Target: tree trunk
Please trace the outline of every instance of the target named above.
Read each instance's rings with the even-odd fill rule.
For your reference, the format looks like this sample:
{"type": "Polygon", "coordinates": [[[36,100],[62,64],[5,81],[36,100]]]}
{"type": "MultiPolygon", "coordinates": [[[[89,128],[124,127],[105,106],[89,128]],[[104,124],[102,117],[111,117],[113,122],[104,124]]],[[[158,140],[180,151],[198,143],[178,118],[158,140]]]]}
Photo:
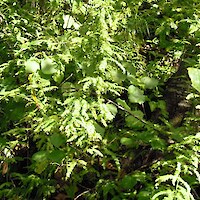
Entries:
{"type": "Polygon", "coordinates": [[[166,88],[164,92],[164,99],[166,102],[167,106],[167,110],[169,114],[169,119],[170,121],[175,127],[180,126],[185,116],[186,112],[190,110],[191,106],[191,104],[186,98],[189,93],[190,85],[187,69],[184,65],[184,63],[181,63],[179,68],[177,72],[168,80],[166,84],[166,88]]]}

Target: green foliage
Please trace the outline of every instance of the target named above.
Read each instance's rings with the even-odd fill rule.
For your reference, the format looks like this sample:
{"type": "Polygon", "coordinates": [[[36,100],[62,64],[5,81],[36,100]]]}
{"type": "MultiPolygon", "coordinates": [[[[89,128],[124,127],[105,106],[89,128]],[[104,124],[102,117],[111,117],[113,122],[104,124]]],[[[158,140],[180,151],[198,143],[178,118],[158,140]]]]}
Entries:
{"type": "Polygon", "coordinates": [[[129,97],[129,101],[132,103],[137,103],[141,104],[145,102],[145,97],[142,90],[137,87],[136,87],[132,85],[131,86],[130,85],[128,89],[129,97]]]}
{"type": "Polygon", "coordinates": [[[198,133],[194,136],[189,136],[184,138],[183,142],[176,144],[172,144],[168,149],[169,151],[173,151],[175,154],[175,158],[176,159],[167,161],[163,166],[170,165],[168,166],[173,165],[177,162],[177,166],[175,170],[174,174],[169,174],[161,176],[156,180],[156,186],[159,191],[154,195],[152,199],[161,199],[157,197],[164,197],[170,199],[180,199],[182,198],[190,200],[191,199],[195,199],[193,195],[191,186],[192,186],[198,182],[199,182],[200,175],[198,171],[199,155],[199,133],[198,133]],[[172,184],[168,184],[170,180],[172,184]],[[191,185],[189,185],[187,181],[189,181],[191,185]],[[176,189],[175,191],[173,188],[174,186],[176,189]],[[166,183],[164,184],[161,183],[166,183]]]}
{"type": "Polygon", "coordinates": [[[33,60],[30,59],[26,61],[25,64],[25,69],[27,73],[33,73],[40,69],[40,67],[39,63],[33,60]]]}
{"type": "MultiPolygon", "coordinates": [[[[199,122],[198,114],[189,113],[186,123],[176,129],[168,121],[166,107],[163,97],[163,86],[182,63],[187,67],[192,86],[199,92],[199,41],[199,12],[200,4],[195,0],[190,1],[153,1],[99,0],[83,1],[79,0],[67,1],[60,0],[50,1],[37,0],[33,1],[20,1],[2,0],[0,4],[0,117],[1,121],[0,128],[0,168],[1,172],[0,191],[0,199],[58,199],[55,194],[65,194],[68,199],[163,199],[194,199],[199,197],[196,189],[200,182],[200,176],[198,171],[200,143],[198,129],[194,122],[199,122]]],[[[187,98],[192,99],[197,111],[198,107],[199,94],[190,93],[187,98]]]]}
{"type": "Polygon", "coordinates": [[[196,68],[188,68],[188,72],[192,83],[192,85],[199,93],[200,91],[200,70],[196,68]]]}

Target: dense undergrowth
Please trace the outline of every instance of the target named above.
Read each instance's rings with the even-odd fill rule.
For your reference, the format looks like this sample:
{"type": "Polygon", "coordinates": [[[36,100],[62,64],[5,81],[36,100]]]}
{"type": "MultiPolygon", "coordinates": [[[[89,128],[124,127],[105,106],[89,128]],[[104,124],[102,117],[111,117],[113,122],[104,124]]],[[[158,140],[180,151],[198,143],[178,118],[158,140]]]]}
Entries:
{"type": "Polygon", "coordinates": [[[199,171],[200,143],[199,123],[200,119],[199,114],[200,71],[199,67],[200,25],[199,13],[200,3],[196,0],[187,1],[143,0],[136,1],[122,0],[90,0],[86,1],[78,0],[53,0],[49,1],[37,0],[33,1],[1,0],[0,5],[0,119],[0,156],[1,164],[0,199],[58,199],[110,199],[114,200],[129,199],[180,199],[200,199],[199,189],[200,177],[199,171]]]}

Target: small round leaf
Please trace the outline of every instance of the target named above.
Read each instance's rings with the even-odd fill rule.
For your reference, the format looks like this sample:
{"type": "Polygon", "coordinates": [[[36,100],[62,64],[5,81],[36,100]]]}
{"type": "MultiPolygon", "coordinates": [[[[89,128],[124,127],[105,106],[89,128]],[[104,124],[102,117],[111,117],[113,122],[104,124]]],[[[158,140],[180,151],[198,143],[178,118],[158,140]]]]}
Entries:
{"type": "Polygon", "coordinates": [[[26,61],[25,64],[25,69],[27,73],[33,73],[40,69],[40,67],[39,63],[33,60],[30,59],[26,61]]]}
{"type": "Polygon", "coordinates": [[[156,87],[157,87],[158,83],[158,80],[154,78],[147,77],[143,77],[141,80],[144,84],[146,89],[152,89],[156,87]]]}
{"type": "Polygon", "coordinates": [[[134,142],[131,138],[123,137],[122,137],[120,141],[121,144],[126,146],[129,147],[133,147],[134,146],[134,142]]]}
{"type": "Polygon", "coordinates": [[[53,61],[53,60],[49,58],[46,58],[42,60],[41,63],[41,69],[44,74],[50,75],[54,74],[57,70],[56,69],[56,65],[53,61]]]}

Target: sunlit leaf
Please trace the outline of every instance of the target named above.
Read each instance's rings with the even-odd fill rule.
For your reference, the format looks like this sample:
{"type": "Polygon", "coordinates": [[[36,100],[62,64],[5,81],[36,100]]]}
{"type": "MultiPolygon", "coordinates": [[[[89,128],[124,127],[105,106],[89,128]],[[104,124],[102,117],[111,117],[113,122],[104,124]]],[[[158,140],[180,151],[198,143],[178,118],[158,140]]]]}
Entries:
{"type": "Polygon", "coordinates": [[[30,59],[26,61],[25,64],[25,69],[27,73],[33,73],[40,69],[40,66],[38,62],[34,60],[30,59]]]}
{"type": "Polygon", "coordinates": [[[144,84],[146,89],[152,89],[156,87],[157,87],[158,83],[158,80],[154,78],[147,77],[143,77],[141,80],[144,84]]]}
{"type": "Polygon", "coordinates": [[[95,127],[93,123],[91,122],[93,121],[88,121],[85,125],[86,130],[89,135],[93,135],[95,132],[95,127]]]}
{"type": "Polygon", "coordinates": [[[189,34],[190,34],[194,33],[199,30],[200,27],[196,24],[191,24],[189,30],[189,34]]]}
{"type": "Polygon", "coordinates": [[[192,84],[193,87],[199,92],[200,92],[200,69],[194,68],[188,68],[189,77],[190,77],[192,84]]]}
{"type": "Polygon", "coordinates": [[[72,16],[70,15],[63,15],[63,18],[64,22],[63,27],[64,29],[68,28],[72,28],[72,26],[76,29],[78,29],[80,26],[80,24],[76,22],[72,16]]]}
{"type": "Polygon", "coordinates": [[[117,113],[117,107],[115,105],[111,104],[106,104],[106,105],[108,109],[112,114],[113,115],[115,116],[117,113]]]}
{"type": "Polygon", "coordinates": [[[126,75],[122,73],[122,71],[114,69],[110,71],[111,77],[113,81],[119,83],[119,84],[126,79],[126,75]]]}
{"type": "Polygon", "coordinates": [[[61,83],[64,77],[64,73],[63,72],[57,71],[58,72],[53,75],[53,77],[54,81],[59,84],[61,83]]]}
{"type": "Polygon", "coordinates": [[[197,105],[195,108],[199,110],[200,110],[200,105],[197,105]]]}
{"type": "Polygon", "coordinates": [[[57,70],[56,69],[56,65],[53,60],[49,58],[46,58],[42,60],[41,63],[41,69],[43,73],[49,75],[54,74],[57,70]]]}
{"type": "Polygon", "coordinates": [[[92,148],[87,150],[88,153],[92,155],[97,155],[101,157],[103,157],[103,154],[100,152],[102,151],[100,151],[94,147],[92,148]]]}
{"type": "Polygon", "coordinates": [[[129,97],[128,97],[130,102],[133,103],[137,103],[141,104],[145,102],[145,96],[143,91],[137,87],[136,87],[132,85],[130,87],[129,85],[128,91],[129,97]]]}
{"type": "Polygon", "coordinates": [[[127,105],[126,101],[119,98],[115,100],[117,101],[116,102],[121,106],[127,110],[131,110],[131,108],[127,105]]]}
{"type": "Polygon", "coordinates": [[[37,153],[33,154],[32,159],[37,162],[42,162],[40,161],[44,160],[48,158],[48,154],[47,151],[38,151],[40,152],[35,152],[37,153]]]}
{"type": "Polygon", "coordinates": [[[67,171],[66,176],[66,180],[70,177],[73,170],[77,164],[77,161],[75,160],[71,160],[73,161],[69,161],[67,165],[67,171]]]}

